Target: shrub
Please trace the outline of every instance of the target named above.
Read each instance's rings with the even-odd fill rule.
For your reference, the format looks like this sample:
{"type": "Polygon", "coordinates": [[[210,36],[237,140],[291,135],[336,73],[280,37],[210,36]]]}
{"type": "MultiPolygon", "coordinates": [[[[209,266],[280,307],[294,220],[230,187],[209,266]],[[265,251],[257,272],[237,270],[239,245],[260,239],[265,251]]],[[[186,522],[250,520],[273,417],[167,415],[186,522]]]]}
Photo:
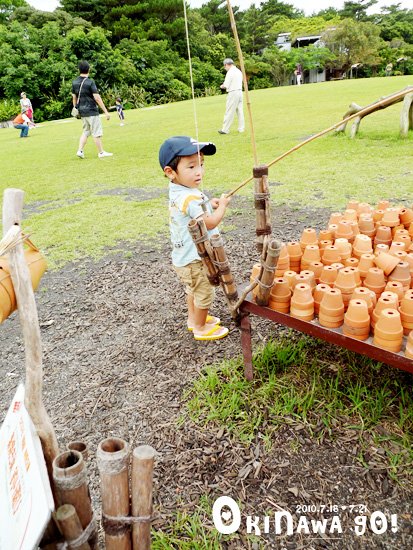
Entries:
{"type": "Polygon", "coordinates": [[[5,99],[0,102],[0,122],[8,121],[9,120],[15,118],[20,111],[20,105],[16,101],[9,99],[5,99]]]}

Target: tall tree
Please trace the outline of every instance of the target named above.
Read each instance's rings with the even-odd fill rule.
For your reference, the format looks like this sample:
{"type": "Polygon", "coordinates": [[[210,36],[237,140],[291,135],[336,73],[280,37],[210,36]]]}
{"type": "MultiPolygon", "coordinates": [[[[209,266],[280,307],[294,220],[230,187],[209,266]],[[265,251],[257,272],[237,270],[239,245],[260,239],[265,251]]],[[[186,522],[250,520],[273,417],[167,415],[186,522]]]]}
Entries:
{"type": "Polygon", "coordinates": [[[377,0],[360,0],[357,2],[349,1],[345,1],[343,9],[339,11],[340,16],[344,18],[351,18],[357,21],[366,21],[370,18],[367,14],[368,8],[373,6],[377,4],[377,0]]]}

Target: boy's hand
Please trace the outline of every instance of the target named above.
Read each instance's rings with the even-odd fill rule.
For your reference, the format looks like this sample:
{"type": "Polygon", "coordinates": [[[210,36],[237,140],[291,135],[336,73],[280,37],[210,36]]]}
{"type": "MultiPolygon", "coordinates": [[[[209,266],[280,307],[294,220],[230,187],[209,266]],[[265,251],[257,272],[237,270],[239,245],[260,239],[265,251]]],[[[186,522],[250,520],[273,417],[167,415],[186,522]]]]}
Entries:
{"type": "Polygon", "coordinates": [[[220,198],[218,200],[218,205],[226,208],[230,202],[231,201],[231,197],[227,197],[227,195],[226,194],[222,194],[220,198]]]}
{"type": "Polygon", "coordinates": [[[212,198],[210,201],[210,203],[213,209],[214,209],[218,208],[219,204],[219,199],[217,198],[212,198]]]}

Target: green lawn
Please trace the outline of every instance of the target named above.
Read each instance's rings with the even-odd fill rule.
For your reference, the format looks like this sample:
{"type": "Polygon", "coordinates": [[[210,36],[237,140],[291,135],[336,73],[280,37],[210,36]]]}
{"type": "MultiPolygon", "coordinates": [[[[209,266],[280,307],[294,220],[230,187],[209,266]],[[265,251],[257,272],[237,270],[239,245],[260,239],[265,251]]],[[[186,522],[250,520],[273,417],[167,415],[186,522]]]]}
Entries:
{"type": "MultiPolygon", "coordinates": [[[[108,247],[129,239],[134,240],[166,231],[167,215],[165,208],[167,181],[163,176],[157,161],[158,149],[163,140],[172,135],[195,135],[195,127],[192,103],[188,101],[159,107],[126,112],[126,125],[121,128],[115,114],[109,122],[104,121],[104,147],[115,154],[112,158],[98,159],[93,142],[88,143],[84,161],[75,156],[82,123],[75,119],[45,123],[30,132],[30,138],[22,141],[15,129],[0,129],[1,162],[0,167],[0,183],[2,188],[15,187],[25,190],[26,217],[25,226],[35,233],[34,241],[46,250],[53,265],[90,255],[98,256],[108,247]],[[143,189],[145,201],[126,201],[121,189],[143,189]],[[164,195],[147,196],[150,189],[166,191],[164,195]],[[117,195],[106,193],[115,189],[120,191],[117,195]]],[[[381,197],[410,203],[412,198],[411,181],[413,170],[412,136],[404,140],[398,138],[401,103],[364,118],[357,140],[330,134],[304,147],[270,169],[270,179],[285,184],[277,187],[272,197],[273,203],[305,204],[316,201],[318,205],[342,208],[350,196],[374,203],[381,197]]],[[[250,93],[259,163],[267,163],[312,134],[316,133],[339,121],[352,101],[365,105],[412,84],[411,76],[333,82],[255,91],[250,93]]],[[[196,103],[200,140],[214,140],[218,148],[217,156],[207,159],[206,189],[219,193],[228,191],[250,176],[254,164],[249,131],[238,135],[234,122],[233,133],[227,136],[218,135],[225,106],[225,95],[199,99],[196,103]]],[[[245,195],[251,193],[251,183],[240,192],[245,195]]]]}

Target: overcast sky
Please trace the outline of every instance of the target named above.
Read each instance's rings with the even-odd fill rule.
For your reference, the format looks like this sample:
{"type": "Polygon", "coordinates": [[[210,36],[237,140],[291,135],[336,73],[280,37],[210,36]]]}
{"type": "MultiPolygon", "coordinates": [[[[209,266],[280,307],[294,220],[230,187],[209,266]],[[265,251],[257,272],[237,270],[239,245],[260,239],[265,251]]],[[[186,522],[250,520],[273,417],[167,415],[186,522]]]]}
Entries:
{"type": "MultiPolygon", "coordinates": [[[[302,10],[308,15],[331,6],[342,8],[344,4],[344,0],[288,0],[284,3],[289,3],[302,10]]],[[[59,2],[58,0],[28,0],[28,3],[38,9],[46,11],[52,11],[58,6],[59,2]]],[[[379,0],[378,2],[371,11],[374,12],[380,12],[380,7],[400,3],[402,8],[408,8],[412,9],[412,0],[379,0]]],[[[253,0],[232,0],[231,3],[233,7],[238,5],[242,10],[254,3],[258,8],[261,2],[260,0],[254,2],[253,0]]],[[[189,0],[189,4],[193,7],[198,7],[205,3],[205,0],[189,0]]]]}

